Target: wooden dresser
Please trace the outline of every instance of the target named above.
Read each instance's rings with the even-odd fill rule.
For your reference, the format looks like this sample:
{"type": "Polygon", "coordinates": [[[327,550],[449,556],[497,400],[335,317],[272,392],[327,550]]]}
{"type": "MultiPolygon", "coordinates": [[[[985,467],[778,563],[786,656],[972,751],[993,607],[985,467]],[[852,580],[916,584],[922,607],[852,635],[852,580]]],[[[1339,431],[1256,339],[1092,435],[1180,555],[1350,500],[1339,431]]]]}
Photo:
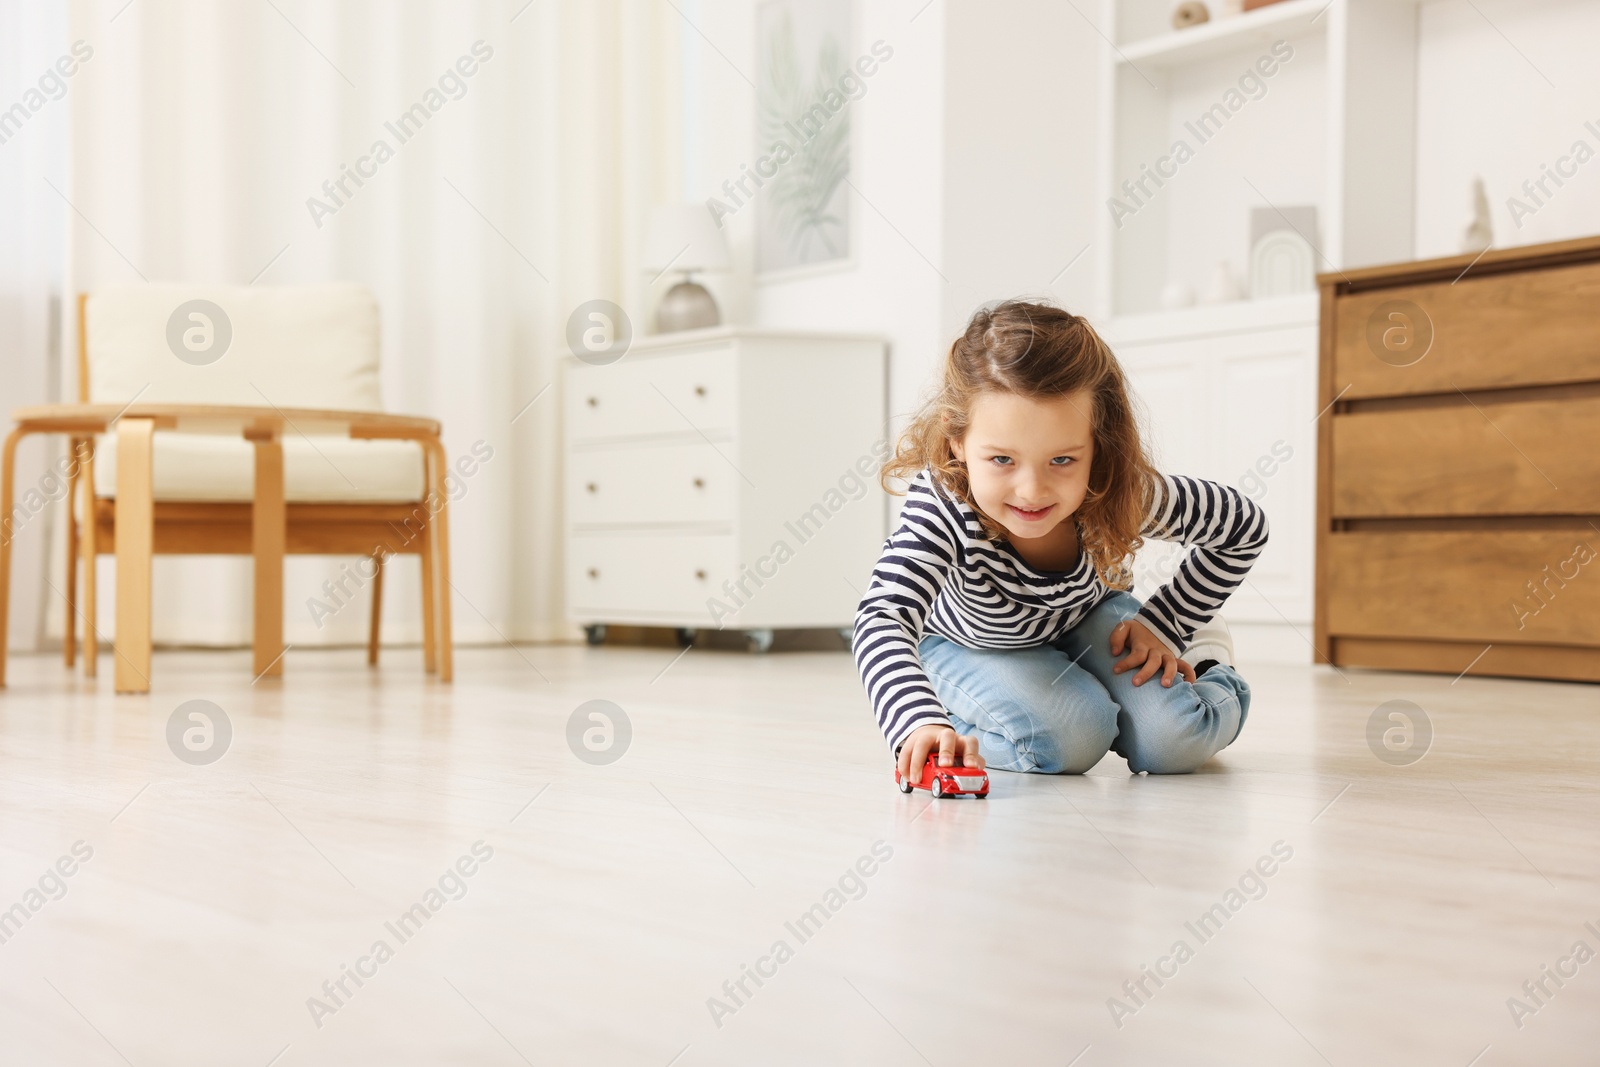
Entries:
{"type": "Polygon", "coordinates": [[[1443,673],[1600,681],[1600,237],[1321,275],[1315,619],[1316,662],[1443,673]]]}

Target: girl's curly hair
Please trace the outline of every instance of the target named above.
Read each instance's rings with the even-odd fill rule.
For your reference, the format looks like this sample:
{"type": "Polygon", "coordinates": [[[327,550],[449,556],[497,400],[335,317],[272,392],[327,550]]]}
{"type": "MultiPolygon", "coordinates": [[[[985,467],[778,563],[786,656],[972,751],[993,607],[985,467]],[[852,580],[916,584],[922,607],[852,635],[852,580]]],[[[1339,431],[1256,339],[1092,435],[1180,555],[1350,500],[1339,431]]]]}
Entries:
{"type": "Polygon", "coordinates": [[[1132,403],[1121,367],[1107,345],[1086,320],[1052,305],[1011,300],[974,314],[960,337],[951,345],[938,388],[899,437],[894,454],[880,471],[880,483],[892,494],[891,478],[909,482],[926,467],[948,493],[974,507],[990,540],[1004,539],[1004,528],[980,510],[971,496],[967,470],[951,450],[951,441],[966,435],[972,403],[981,392],[998,391],[1044,399],[1086,389],[1092,398],[1093,452],[1088,491],[1075,516],[1081,525],[1083,550],[1090,551],[1101,579],[1114,588],[1131,588],[1130,556],[1143,544],[1142,525],[1164,483],[1144,452],[1132,403]]]}

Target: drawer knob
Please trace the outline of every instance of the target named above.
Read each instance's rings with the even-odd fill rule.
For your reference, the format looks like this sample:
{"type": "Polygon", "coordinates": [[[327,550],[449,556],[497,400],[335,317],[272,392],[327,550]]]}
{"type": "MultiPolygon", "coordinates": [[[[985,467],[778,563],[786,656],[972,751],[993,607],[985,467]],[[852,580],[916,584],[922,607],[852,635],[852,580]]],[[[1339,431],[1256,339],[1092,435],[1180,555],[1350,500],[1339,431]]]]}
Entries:
{"type": "Polygon", "coordinates": [[[598,489],[597,483],[591,482],[586,484],[586,490],[590,493],[596,493],[598,489]]]}
{"type": "Polygon", "coordinates": [[[699,580],[705,580],[707,576],[707,572],[703,569],[697,569],[695,572],[695,577],[699,580]]]}
{"type": "Polygon", "coordinates": [[[694,388],[694,392],[697,397],[705,397],[707,393],[706,387],[702,385],[696,385],[694,388]]]}
{"type": "Polygon", "coordinates": [[[598,568],[590,567],[587,572],[589,578],[594,579],[598,579],[600,573],[598,568]]]}
{"type": "Polygon", "coordinates": [[[693,480],[694,487],[698,489],[703,489],[705,486],[705,480],[700,477],[695,477],[693,480]]]}
{"type": "Polygon", "coordinates": [[[597,407],[598,405],[598,398],[593,396],[587,397],[587,405],[592,408],[597,407]]]}

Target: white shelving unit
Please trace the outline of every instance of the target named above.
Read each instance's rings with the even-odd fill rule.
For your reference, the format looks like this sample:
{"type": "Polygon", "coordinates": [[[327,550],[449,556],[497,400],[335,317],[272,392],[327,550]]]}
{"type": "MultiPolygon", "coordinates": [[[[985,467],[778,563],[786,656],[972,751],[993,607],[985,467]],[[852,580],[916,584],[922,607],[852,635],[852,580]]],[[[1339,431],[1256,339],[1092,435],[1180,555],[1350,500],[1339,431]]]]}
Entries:
{"type": "MultiPolygon", "coordinates": [[[[1303,234],[1315,248],[1317,272],[1409,259],[1412,254],[1417,9],[1413,0],[1290,0],[1221,19],[1219,0],[1206,24],[1174,31],[1169,22],[1170,0],[1102,0],[1100,224],[1095,243],[1102,283],[1097,317],[1148,409],[1150,442],[1164,468],[1244,488],[1267,508],[1274,535],[1250,579],[1225,609],[1244,658],[1310,659],[1310,650],[1294,629],[1308,630],[1313,606],[1317,294],[1165,310],[1159,296],[1170,280],[1203,292],[1218,261],[1226,260],[1248,293],[1250,209],[1316,206],[1316,232],[1303,234]]],[[[1152,545],[1134,563],[1145,595],[1171,571],[1172,551],[1152,545]]]]}
{"type": "Polygon", "coordinates": [[[1315,205],[1319,232],[1305,235],[1318,251],[1318,271],[1408,259],[1412,251],[1416,41],[1416,5],[1408,0],[1291,0],[1175,32],[1166,27],[1167,0],[1103,0],[1101,23],[1109,38],[1102,47],[1100,227],[1096,243],[1103,284],[1099,310],[1104,319],[1159,310],[1162,286],[1175,279],[1202,291],[1216,260],[1229,260],[1243,285],[1247,279],[1250,208],[1315,205]],[[1134,210],[1117,219],[1109,207],[1115,198],[1134,210]],[[1190,154],[1176,163],[1180,142],[1190,154]]]}

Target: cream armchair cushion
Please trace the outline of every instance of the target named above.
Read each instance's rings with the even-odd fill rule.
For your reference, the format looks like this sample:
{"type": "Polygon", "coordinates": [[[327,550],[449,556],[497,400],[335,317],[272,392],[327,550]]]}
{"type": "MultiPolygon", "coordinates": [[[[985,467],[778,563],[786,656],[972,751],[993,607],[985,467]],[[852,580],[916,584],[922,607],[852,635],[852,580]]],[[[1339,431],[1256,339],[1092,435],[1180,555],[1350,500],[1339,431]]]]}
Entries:
{"type": "MultiPolygon", "coordinates": [[[[380,411],[378,311],[370,291],[351,282],[306,286],[203,286],[161,283],[107,288],[94,292],[86,306],[86,329],[91,403],[184,403],[380,411]],[[213,361],[176,343],[189,358],[180,358],[169,341],[169,327],[179,338],[184,330],[209,330],[213,346],[228,334],[226,348],[213,361]],[[179,309],[195,300],[208,301],[221,311],[195,320],[179,309]]],[[[421,449],[411,442],[300,436],[290,427],[284,437],[285,495],[289,502],[410,502],[422,499],[424,484],[421,449]]],[[[161,501],[249,501],[253,495],[253,445],[237,438],[157,433],[153,447],[154,496],[161,501]]],[[[98,496],[115,496],[115,437],[103,434],[96,446],[95,483],[98,496]]]]}

